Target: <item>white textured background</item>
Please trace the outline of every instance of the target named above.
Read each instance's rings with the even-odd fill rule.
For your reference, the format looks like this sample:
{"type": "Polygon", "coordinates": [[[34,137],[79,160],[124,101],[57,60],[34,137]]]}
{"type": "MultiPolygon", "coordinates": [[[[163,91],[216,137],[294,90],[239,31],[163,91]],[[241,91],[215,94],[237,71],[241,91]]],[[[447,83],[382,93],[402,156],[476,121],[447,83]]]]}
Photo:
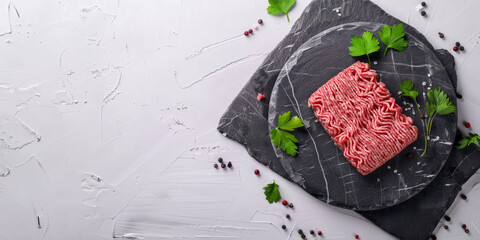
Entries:
{"type": "MultiPolygon", "coordinates": [[[[355,233],[363,239],[394,239],[388,234],[351,212],[327,206],[259,164],[248,155],[242,146],[221,136],[215,129],[221,115],[264,58],[287,33],[309,1],[299,0],[290,13],[291,23],[283,16],[271,16],[266,13],[267,0],[136,0],[0,1],[0,239],[110,239],[114,237],[140,239],[300,239],[294,228],[323,230],[325,239],[352,239],[355,233]],[[294,210],[265,202],[262,187],[274,179],[279,184],[282,196],[295,204],[294,210]],[[234,169],[216,170],[211,166],[220,156],[234,164],[234,169]],[[242,34],[261,17],[264,21],[259,30],[246,39],[242,34]],[[255,168],[261,169],[260,178],[252,174],[255,168]],[[287,212],[293,216],[289,222],[284,216],[287,212]],[[287,224],[287,232],[280,228],[281,224],[287,224]]],[[[415,8],[420,1],[375,0],[381,7],[394,16],[414,26],[427,37],[436,48],[451,49],[457,40],[467,48],[465,52],[455,54],[460,93],[464,96],[459,103],[459,125],[466,119],[473,125],[471,131],[480,132],[480,78],[477,71],[480,63],[480,0],[445,0],[427,1],[427,18],[421,17],[415,8]],[[437,38],[439,30],[445,34],[446,39],[437,38]]],[[[441,239],[480,239],[480,187],[473,180],[468,201],[460,201],[450,214],[453,220],[449,232],[442,229],[436,234],[441,239]],[[458,226],[466,222],[471,232],[469,237],[458,226]]]]}

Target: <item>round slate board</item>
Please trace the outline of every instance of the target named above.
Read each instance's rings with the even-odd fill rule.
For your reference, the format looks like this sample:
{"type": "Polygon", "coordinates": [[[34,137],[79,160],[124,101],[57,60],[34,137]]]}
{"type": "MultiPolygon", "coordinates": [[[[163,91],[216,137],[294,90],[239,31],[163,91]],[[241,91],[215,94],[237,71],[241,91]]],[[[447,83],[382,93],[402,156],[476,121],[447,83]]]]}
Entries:
{"type": "Polygon", "coordinates": [[[456,105],[455,93],[447,72],[435,54],[422,43],[407,32],[406,36],[410,45],[401,52],[389,49],[387,55],[383,56],[384,46],[381,42],[380,52],[371,55],[373,68],[379,75],[379,80],[385,84],[396,101],[403,109],[403,113],[412,118],[419,131],[418,139],[395,157],[367,176],[363,176],[344,158],[343,153],[333,142],[308,106],[307,101],[313,92],[337,74],[358,60],[366,62],[367,58],[354,58],[349,55],[350,35],[361,36],[364,31],[371,31],[379,39],[378,32],[384,24],[357,22],[337,26],[316,35],[300,47],[285,64],[274,86],[270,102],[268,120],[270,129],[277,127],[277,116],[291,110],[293,115],[301,117],[307,127],[293,132],[299,140],[299,151],[296,157],[289,156],[272,145],[281,164],[292,180],[311,194],[329,204],[344,208],[356,210],[376,210],[397,204],[410,198],[426,187],[436,176],[444,164],[452,148],[456,132],[456,113],[434,118],[431,137],[428,143],[427,153],[422,157],[420,156],[424,149],[424,125],[411,99],[404,99],[399,96],[399,84],[406,78],[410,78],[419,94],[417,98],[421,110],[426,112],[426,94],[429,88],[440,86],[456,105]],[[414,157],[408,159],[408,153],[412,153],[414,157]]]}

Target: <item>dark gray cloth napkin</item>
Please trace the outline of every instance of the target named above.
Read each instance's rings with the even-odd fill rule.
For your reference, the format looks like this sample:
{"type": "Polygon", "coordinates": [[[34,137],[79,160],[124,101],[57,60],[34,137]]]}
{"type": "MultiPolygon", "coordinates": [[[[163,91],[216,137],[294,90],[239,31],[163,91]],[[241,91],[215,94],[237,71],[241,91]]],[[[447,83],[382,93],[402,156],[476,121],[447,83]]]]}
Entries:
{"type": "MultiPolygon", "coordinates": [[[[244,145],[251,156],[285,178],[289,178],[276,156],[272,148],[267,121],[270,96],[273,87],[279,73],[285,63],[300,46],[318,33],[340,24],[355,22],[378,22],[390,25],[397,24],[402,22],[384,12],[381,8],[367,0],[314,0],[307,7],[302,15],[293,26],[291,31],[267,57],[235,99],[219,121],[218,130],[230,138],[244,145]],[[259,101],[255,98],[259,92],[265,94],[266,99],[259,101]],[[341,17],[334,9],[340,8],[341,17]]],[[[425,189],[414,197],[398,205],[380,210],[364,212],[358,212],[386,231],[401,239],[427,239],[446,210],[451,204],[461,186],[480,166],[480,161],[473,161],[480,153],[472,147],[465,151],[453,150],[445,166],[433,182],[425,189]]],[[[445,66],[454,87],[456,87],[456,77],[453,57],[446,51],[438,50],[434,52],[445,66]]],[[[411,33],[433,51],[434,49],[424,36],[404,22],[405,31],[411,33]]]]}

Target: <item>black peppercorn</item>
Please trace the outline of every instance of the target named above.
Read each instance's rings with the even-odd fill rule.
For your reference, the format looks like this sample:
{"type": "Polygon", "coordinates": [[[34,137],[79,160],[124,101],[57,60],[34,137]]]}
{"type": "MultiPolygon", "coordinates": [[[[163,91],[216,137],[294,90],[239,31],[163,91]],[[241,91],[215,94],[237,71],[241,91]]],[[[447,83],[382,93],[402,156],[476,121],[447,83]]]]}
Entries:
{"type": "Polygon", "coordinates": [[[462,46],[460,46],[459,49],[460,51],[464,51],[466,49],[462,46]]]}
{"type": "Polygon", "coordinates": [[[467,197],[466,195],[462,193],[460,196],[464,201],[465,199],[466,201],[467,197]]]}
{"type": "Polygon", "coordinates": [[[443,33],[440,32],[438,33],[439,37],[443,39],[445,37],[443,33]]]}
{"type": "Polygon", "coordinates": [[[424,16],[426,16],[426,12],[425,11],[421,11],[421,15],[424,16]]]}
{"type": "Polygon", "coordinates": [[[287,219],[290,219],[290,215],[288,213],[286,216],[287,219]]]}
{"type": "Polygon", "coordinates": [[[221,163],[223,163],[223,158],[219,157],[221,158],[218,158],[218,162],[221,163]]]}
{"type": "Polygon", "coordinates": [[[445,215],[444,218],[446,221],[450,221],[452,219],[447,215],[445,215]]]}
{"type": "Polygon", "coordinates": [[[467,233],[469,233],[469,229],[465,229],[465,231],[464,229],[465,233],[469,234],[467,233]]]}
{"type": "Polygon", "coordinates": [[[293,208],[294,207],[293,203],[290,203],[289,206],[291,208],[293,208]]]}
{"type": "Polygon", "coordinates": [[[286,225],[282,225],[282,227],[281,225],[282,229],[286,229],[286,225]]]}
{"type": "Polygon", "coordinates": [[[302,239],[306,239],[306,237],[303,233],[301,236],[302,239]]]}
{"type": "Polygon", "coordinates": [[[461,94],[457,93],[456,94],[456,95],[458,99],[462,99],[463,96],[461,94]]]}
{"type": "Polygon", "coordinates": [[[455,46],[460,47],[460,43],[458,41],[457,43],[456,41],[455,46]]]}
{"type": "Polygon", "coordinates": [[[232,163],[230,162],[228,162],[227,166],[229,167],[227,168],[232,168],[232,163]]]}
{"type": "Polygon", "coordinates": [[[299,234],[303,234],[303,230],[301,229],[299,229],[298,232],[299,234]]]}
{"type": "Polygon", "coordinates": [[[432,240],[436,240],[438,238],[433,234],[432,233],[430,237],[432,240]]]}
{"type": "Polygon", "coordinates": [[[315,233],[315,231],[314,230],[310,230],[310,234],[314,235],[315,233]]]}
{"type": "Polygon", "coordinates": [[[422,1],[421,6],[425,7],[427,5],[425,4],[427,3],[423,2],[422,1]]]}
{"type": "Polygon", "coordinates": [[[446,225],[444,225],[444,229],[447,230],[450,228],[446,225]]]}

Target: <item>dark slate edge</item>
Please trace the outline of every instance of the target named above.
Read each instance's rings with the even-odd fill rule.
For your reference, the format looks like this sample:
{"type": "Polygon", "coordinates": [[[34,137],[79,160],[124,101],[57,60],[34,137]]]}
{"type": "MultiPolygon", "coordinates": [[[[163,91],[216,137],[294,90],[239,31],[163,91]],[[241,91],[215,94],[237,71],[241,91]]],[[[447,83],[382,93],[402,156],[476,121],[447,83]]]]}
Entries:
{"type": "MultiPolygon", "coordinates": [[[[454,57],[446,50],[444,49],[436,49],[434,52],[436,55],[440,60],[445,67],[446,70],[449,76],[451,81],[454,88],[455,89],[457,89],[457,77],[455,67],[454,57]]],[[[454,96],[449,96],[450,98],[454,98],[454,96]]]]}
{"type": "MultiPolygon", "coordinates": [[[[423,240],[428,239],[430,235],[444,215],[455,199],[462,186],[480,167],[480,150],[473,145],[466,149],[460,150],[454,148],[443,169],[430,185],[418,194],[410,199],[400,204],[385,209],[370,211],[356,211],[387,232],[401,239],[412,240],[418,239],[423,240]],[[444,185],[449,183],[449,187],[444,185]]],[[[457,140],[462,135],[458,134],[457,140]]]]}

